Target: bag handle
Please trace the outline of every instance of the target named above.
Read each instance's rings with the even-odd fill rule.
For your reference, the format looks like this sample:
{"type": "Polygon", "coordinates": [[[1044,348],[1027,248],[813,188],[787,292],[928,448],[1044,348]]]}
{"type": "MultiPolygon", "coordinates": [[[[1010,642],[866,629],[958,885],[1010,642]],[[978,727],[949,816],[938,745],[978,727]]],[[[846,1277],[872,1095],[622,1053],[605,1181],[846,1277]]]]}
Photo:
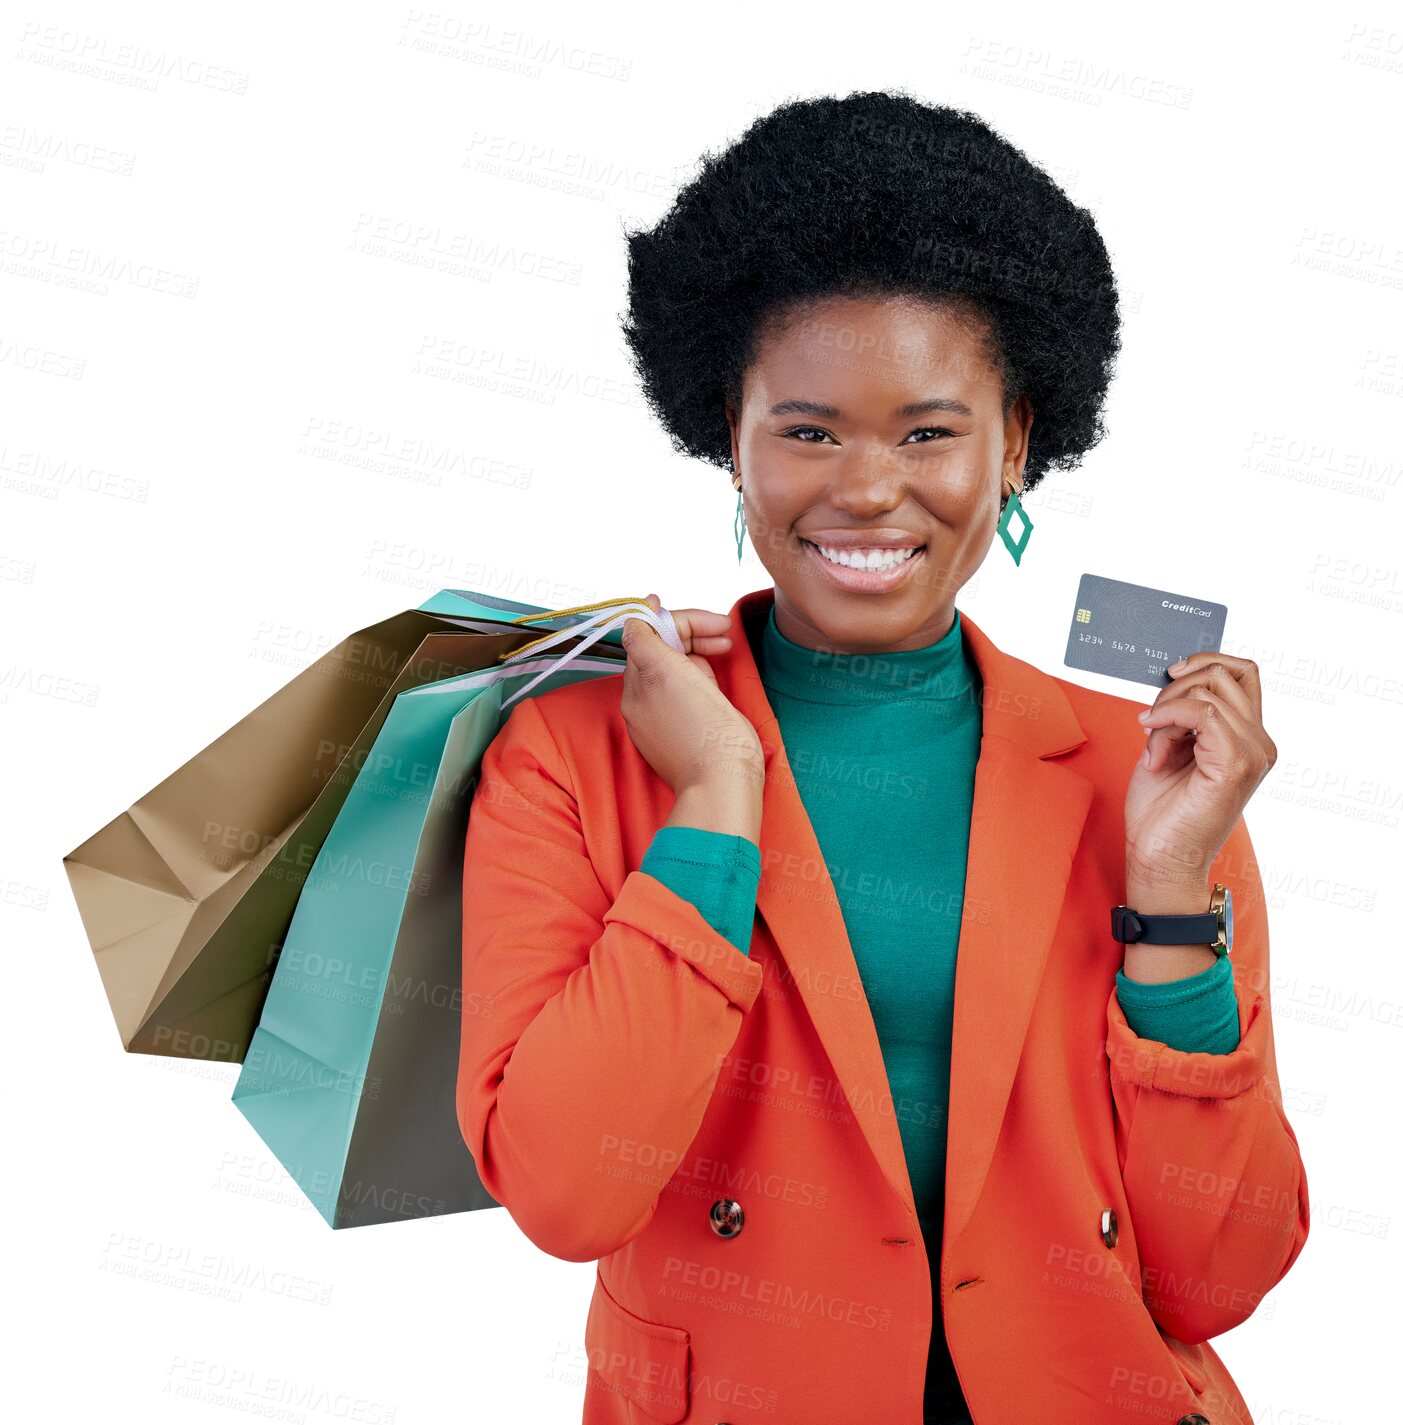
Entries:
{"type": "Polygon", "coordinates": [[[544,610],[506,621],[515,624],[526,624],[538,619],[585,613],[592,615],[567,629],[551,632],[497,658],[499,664],[508,665],[544,651],[575,636],[584,630],[589,630],[582,642],[502,702],[504,709],[544,679],[560,672],[612,629],[635,617],[648,622],[669,645],[680,652],[686,652],[672,616],[665,607],[657,613],[644,599],[624,599],[607,600],[560,610],[544,610]]]}

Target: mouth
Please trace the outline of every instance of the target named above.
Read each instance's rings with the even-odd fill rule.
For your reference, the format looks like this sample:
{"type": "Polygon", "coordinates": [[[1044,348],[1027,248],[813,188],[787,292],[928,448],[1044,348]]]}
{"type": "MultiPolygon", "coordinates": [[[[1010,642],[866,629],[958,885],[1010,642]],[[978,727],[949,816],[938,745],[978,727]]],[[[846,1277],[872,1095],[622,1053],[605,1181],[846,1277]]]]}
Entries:
{"type": "Polygon", "coordinates": [[[878,592],[888,590],[911,578],[915,567],[926,558],[927,545],[923,545],[896,550],[875,548],[871,549],[824,549],[803,537],[799,537],[809,556],[835,585],[846,590],[858,592],[878,592]]]}

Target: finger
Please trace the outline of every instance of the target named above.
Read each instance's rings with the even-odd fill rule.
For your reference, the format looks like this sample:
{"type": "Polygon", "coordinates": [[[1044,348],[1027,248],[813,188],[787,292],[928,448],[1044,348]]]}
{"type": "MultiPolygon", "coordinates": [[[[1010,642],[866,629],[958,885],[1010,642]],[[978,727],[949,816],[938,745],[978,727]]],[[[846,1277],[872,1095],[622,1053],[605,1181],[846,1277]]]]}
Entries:
{"type": "MultiPolygon", "coordinates": [[[[644,601],[655,613],[659,613],[661,609],[660,597],[654,593],[649,593],[644,601]]],[[[645,620],[641,620],[659,642],[664,642],[660,633],[654,625],[645,620]]]]}
{"type": "Polygon", "coordinates": [[[680,637],[689,651],[711,656],[723,653],[731,646],[732,639],[728,631],[732,622],[730,615],[702,609],[687,608],[670,610],[680,637]]]}
{"type": "MultiPolygon", "coordinates": [[[[639,647],[640,640],[654,639],[659,643],[663,643],[661,636],[648,620],[635,613],[625,615],[621,631],[621,641],[626,651],[632,656],[644,653],[639,647]]],[[[655,597],[650,595],[644,602],[650,605],[655,597]]]]}
{"type": "MultiPolygon", "coordinates": [[[[1153,770],[1164,765],[1173,745],[1192,741],[1189,749],[1203,770],[1228,773],[1250,755],[1251,741],[1238,714],[1207,689],[1200,687],[1188,691],[1183,697],[1168,700],[1151,708],[1141,724],[1151,731],[1150,744],[1159,743],[1163,752],[1148,744],[1149,768],[1153,770]]],[[[1185,748],[1181,746],[1172,753],[1181,759],[1185,748]]]]}
{"type": "Polygon", "coordinates": [[[685,617],[693,629],[705,635],[722,633],[730,628],[732,621],[731,614],[696,608],[671,609],[674,618],[685,617]]]}
{"type": "Polygon", "coordinates": [[[1139,715],[1142,727],[1149,729],[1162,728],[1175,728],[1185,731],[1194,731],[1199,737],[1214,726],[1225,726],[1233,736],[1243,737],[1247,725],[1239,713],[1210,689],[1201,684],[1185,691],[1184,696],[1164,698],[1139,715]]]}
{"type": "Polygon", "coordinates": [[[1196,733],[1175,727],[1145,728],[1149,735],[1143,756],[1144,766],[1151,771],[1177,771],[1193,763],[1195,759],[1194,747],[1196,740],[1196,733]]]}
{"type": "Polygon", "coordinates": [[[1235,710],[1247,722],[1260,721],[1260,701],[1254,701],[1251,690],[1220,662],[1214,661],[1204,663],[1179,675],[1174,682],[1163,688],[1157,698],[1156,703],[1184,695],[1187,689],[1197,686],[1209,689],[1235,710]]]}
{"type": "Polygon", "coordinates": [[[1246,692],[1252,705],[1260,714],[1262,703],[1262,691],[1259,665],[1253,660],[1210,650],[1190,653],[1178,662],[1184,666],[1170,665],[1169,675],[1176,682],[1210,664],[1220,664],[1224,669],[1246,692]]]}
{"type": "Polygon", "coordinates": [[[709,656],[716,656],[724,653],[732,647],[733,639],[729,634],[702,635],[693,630],[689,637],[683,637],[690,651],[709,656]]]}

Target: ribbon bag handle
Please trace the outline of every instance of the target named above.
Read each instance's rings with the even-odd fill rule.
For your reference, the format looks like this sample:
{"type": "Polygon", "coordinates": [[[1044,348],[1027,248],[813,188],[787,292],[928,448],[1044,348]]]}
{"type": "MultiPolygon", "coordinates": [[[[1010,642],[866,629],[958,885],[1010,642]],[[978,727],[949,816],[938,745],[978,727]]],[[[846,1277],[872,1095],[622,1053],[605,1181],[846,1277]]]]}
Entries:
{"type": "Polygon", "coordinates": [[[589,629],[582,642],[502,702],[504,709],[544,679],[560,672],[612,629],[635,617],[648,622],[669,645],[681,653],[686,651],[670,612],[665,607],[658,613],[643,599],[615,599],[559,610],[546,610],[509,620],[512,624],[526,624],[542,618],[553,618],[588,612],[590,617],[564,630],[553,631],[497,658],[500,665],[508,665],[541,653],[589,629]]]}

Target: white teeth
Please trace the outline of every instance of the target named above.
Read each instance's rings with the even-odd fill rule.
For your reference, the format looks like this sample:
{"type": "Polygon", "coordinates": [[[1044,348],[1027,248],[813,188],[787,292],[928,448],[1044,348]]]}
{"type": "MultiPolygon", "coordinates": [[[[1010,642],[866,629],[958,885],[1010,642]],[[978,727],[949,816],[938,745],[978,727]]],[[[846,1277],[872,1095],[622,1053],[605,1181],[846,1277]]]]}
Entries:
{"type": "Polygon", "coordinates": [[[913,556],[918,551],[914,548],[899,550],[843,550],[815,545],[823,556],[831,562],[862,570],[881,570],[895,568],[913,556]]]}

